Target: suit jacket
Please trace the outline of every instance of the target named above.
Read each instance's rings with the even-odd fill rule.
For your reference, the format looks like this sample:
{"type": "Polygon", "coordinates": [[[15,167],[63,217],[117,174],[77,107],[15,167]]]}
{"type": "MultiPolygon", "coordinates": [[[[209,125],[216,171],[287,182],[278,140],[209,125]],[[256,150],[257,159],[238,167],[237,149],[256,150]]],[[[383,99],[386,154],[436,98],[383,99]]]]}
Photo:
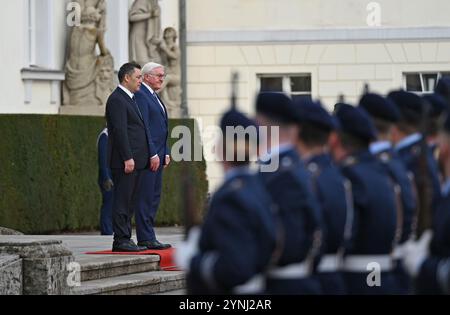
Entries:
{"type": "Polygon", "coordinates": [[[150,155],[152,157],[157,154],[161,157],[167,155],[171,155],[167,144],[168,136],[168,119],[166,107],[156,93],[152,95],[148,88],[142,85],[140,91],[136,93],[135,97],[144,119],[145,124],[149,134],[151,135],[149,139],[150,155]],[[161,107],[156,98],[158,98],[164,108],[164,112],[161,107]]]}
{"type": "Polygon", "coordinates": [[[133,158],[137,169],[143,169],[147,167],[150,158],[148,136],[146,127],[135,102],[121,89],[117,88],[108,99],[106,107],[106,116],[109,133],[108,152],[108,164],[111,169],[124,169],[124,162],[133,158]]]}

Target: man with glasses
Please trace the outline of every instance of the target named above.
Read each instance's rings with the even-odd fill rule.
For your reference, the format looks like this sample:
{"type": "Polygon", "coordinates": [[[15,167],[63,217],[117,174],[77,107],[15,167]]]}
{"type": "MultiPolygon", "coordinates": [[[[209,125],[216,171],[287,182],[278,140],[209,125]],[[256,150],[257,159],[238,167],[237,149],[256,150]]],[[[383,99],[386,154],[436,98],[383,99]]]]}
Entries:
{"type": "Polygon", "coordinates": [[[148,131],[148,139],[151,158],[149,168],[146,169],[142,179],[143,189],[137,198],[137,203],[135,209],[137,233],[138,244],[149,249],[158,250],[167,249],[172,245],[160,243],[157,239],[153,228],[157,210],[159,206],[162,188],[162,179],[163,169],[167,167],[171,162],[169,150],[167,143],[168,137],[168,118],[167,109],[157,94],[163,84],[165,77],[165,70],[163,66],[152,62],[145,65],[142,70],[143,80],[142,87],[140,91],[136,93],[136,100],[143,117],[145,125],[148,131]]]}

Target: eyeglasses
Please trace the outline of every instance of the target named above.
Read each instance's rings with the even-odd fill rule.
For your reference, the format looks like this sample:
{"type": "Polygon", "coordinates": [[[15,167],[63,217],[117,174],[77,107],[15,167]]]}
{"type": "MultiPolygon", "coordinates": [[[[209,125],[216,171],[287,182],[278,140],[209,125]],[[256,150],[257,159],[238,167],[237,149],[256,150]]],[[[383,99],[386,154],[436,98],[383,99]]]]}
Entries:
{"type": "Polygon", "coordinates": [[[156,77],[160,79],[165,79],[167,75],[165,74],[156,74],[158,75],[154,74],[148,74],[154,77],[156,77]]]}

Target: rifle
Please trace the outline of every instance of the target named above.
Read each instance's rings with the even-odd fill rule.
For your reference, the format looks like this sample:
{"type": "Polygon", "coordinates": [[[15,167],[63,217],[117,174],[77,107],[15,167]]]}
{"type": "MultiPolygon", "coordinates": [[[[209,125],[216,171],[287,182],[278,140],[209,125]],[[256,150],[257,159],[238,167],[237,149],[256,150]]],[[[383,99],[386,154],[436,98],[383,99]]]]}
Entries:
{"type": "Polygon", "coordinates": [[[183,205],[184,222],[185,230],[185,238],[187,238],[191,229],[196,226],[200,224],[200,221],[198,212],[196,209],[194,192],[193,187],[193,180],[192,171],[188,164],[185,160],[182,165],[182,181],[183,205]]]}
{"type": "Polygon", "coordinates": [[[423,99],[422,114],[422,119],[420,125],[420,130],[422,137],[420,144],[420,153],[418,163],[418,170],[416,178],[418,205],[415,228],[418,237],[426,230],[432,227],[432,205],[433,191],[432,184],[430,180],[430,174],[428,166],[428,150],[429,150],[427,141],[428,119],[432,105],[423,99]]]}
{"type": "Polygon", "coordinates": [[[363,90],[363,95],[370,93],[370,86],[367,82],[366,84],[365,82],[363,90]]]}
{"type": "Polygon", "coordinates": [[[231,88],[232,88],[231,93],[231,106],[234,111],[237,107],[238,89],[239,72],[234,72],[232,73],[231,88]]]}
{"type": "Polygon", "coordinates": [[[340,94],[338,97],[337,103],[335,105],[333,111],[333,113],[336,113],[339,109],[341,105],[345,103],[345,96],[344,94],[340,94]]]}

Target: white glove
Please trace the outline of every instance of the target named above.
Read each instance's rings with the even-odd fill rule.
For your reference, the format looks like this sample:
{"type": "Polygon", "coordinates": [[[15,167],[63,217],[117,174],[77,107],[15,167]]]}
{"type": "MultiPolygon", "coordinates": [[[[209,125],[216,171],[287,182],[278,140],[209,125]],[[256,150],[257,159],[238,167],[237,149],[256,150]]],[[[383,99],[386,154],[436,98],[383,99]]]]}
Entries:
{"type": "Polygon", "coordinates": [[[178,245],[175,251],[175,259],[176,265],[187,272],[189,271],[191,260],[197,253],[199,250],[199,241],[201,234],[201,229],[198,227],[193,227],[190,231],[187,240],[183,242],[178,245]]]}
{"type": "Polygon", "coordinates": [[[429,252],[429,245],[432,238],[432,233],[429,229],[423,233],[421,238],[417,242],[412,241],[408,241],[405,245],[403,255],[404,253],[403,263],[406,270],[410,276],[415,277],[417,276],[420,270],[422,264],[428,256],[429,252]]]}

